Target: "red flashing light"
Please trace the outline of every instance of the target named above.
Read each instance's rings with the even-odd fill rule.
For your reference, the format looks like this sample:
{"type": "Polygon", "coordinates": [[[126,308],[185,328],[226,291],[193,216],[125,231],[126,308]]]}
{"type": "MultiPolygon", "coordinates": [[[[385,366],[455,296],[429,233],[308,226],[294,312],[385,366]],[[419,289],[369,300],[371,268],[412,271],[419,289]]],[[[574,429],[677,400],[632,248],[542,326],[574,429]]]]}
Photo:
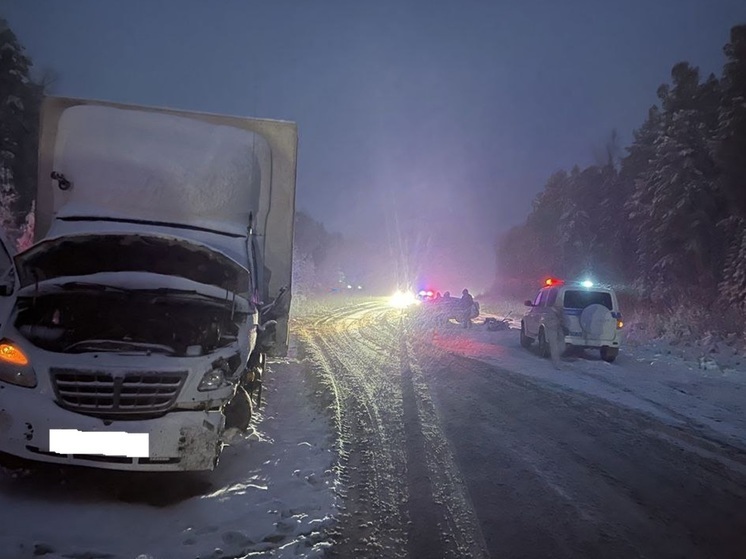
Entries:
{"type": "Polygon", "coordinates": [[[563,283],[565,283],[561,280],[556,278],[550,278],[552,277],[545,279],[545,286],[552,286],[559,285],[563,283]]]}

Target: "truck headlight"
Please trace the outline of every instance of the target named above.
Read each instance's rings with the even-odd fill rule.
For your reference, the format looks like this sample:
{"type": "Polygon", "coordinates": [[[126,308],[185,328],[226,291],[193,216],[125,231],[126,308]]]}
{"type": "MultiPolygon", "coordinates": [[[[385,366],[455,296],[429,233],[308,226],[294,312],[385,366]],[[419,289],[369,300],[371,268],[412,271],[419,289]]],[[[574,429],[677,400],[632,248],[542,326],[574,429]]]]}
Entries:
{"type": "Polygon", "coordinates": [[[28,359],[22,350],[18,346],[7,340],[3,340],[0,344],[0,380],[14,385],[31,388],[36,387],[37,382],[35,373],[28,359]]]}
{"type": "Polygon", "coordinates": [[[225,372],[222,367],[218,367],[212,369],[205,373],[198,387],[198,391],[210,391],[218,389],[228,384],[225,378],[225,372]]]}

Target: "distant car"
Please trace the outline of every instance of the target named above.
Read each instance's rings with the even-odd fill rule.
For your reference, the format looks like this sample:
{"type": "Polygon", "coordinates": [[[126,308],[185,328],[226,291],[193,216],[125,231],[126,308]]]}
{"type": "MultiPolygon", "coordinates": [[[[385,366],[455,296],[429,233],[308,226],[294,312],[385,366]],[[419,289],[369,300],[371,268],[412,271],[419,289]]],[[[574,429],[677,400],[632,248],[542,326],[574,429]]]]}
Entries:
{"type": "Polygon", "coordinates": [[[541,288],[533,301],[527,300],[524,304],[530,308],[523,317],[521,323],[520,342],[522,346],[528,348],[538,339],[539,353],[543,356],[549,355],[548,337],[545,328],[545,318],[549,312],[560,311],[566,348],[573,347],[599,349],[602,360],[612,363],[618,355],[622,340],[623,321],[616,294],[613,289],[596,286],[590,282],[564,282],[560,280],[547,280],[545,287],[541,288]]]}

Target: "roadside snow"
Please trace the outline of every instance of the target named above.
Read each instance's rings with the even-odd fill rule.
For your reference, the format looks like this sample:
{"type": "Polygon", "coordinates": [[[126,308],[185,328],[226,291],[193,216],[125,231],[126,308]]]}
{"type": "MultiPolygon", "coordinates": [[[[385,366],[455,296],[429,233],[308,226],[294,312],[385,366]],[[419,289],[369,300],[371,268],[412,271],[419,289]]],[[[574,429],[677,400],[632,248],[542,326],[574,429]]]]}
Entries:
{"type": "Polygon", "coordinates": [[[211,473],[189,474],[137,474],[77,468],[59,468],[46,465],[14,472],[0,469],[0,559],[22,559],[41,556],[48,558],[172,559],[246,557],[320,557],[328,545],[325,534],[336,508],[334,462],[329,421],[310,404],[311,382],[298,362],[273,362],[265,388],[265,401],[256,431],[225,449],[217,469],[211,473]]]}
{"type": "Polygon", "coordinates": [[[624,346],[617,360],[612,364],[602,361],[596,351],[587,350],[578,355],[564,357],[558,371],[549,360],[539,358],[534,349],[526,350],[519,345],[519,329],[489,332],[479,320],[470,331],[451,323],[429,334],[433,344],[443,350],[484,361],[504,369],[609,400],[623,406],[641,410],[673,425],[689,424],[700,429],[704,428],[718,434],[730,443],[746,447],[746,372],[745,368],[722,369],[712,366],[707,359],[685,360],[661,344],[650,344],[638,346],[624,346]]]}

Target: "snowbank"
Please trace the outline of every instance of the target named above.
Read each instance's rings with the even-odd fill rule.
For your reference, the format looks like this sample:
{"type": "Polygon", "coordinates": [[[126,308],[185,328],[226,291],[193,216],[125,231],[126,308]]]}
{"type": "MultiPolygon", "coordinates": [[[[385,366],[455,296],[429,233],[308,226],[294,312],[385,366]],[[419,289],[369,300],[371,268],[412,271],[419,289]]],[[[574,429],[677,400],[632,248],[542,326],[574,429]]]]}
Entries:
{"type": "Polygon", "coordinates": [[[576,390],[651,414],[673,425],[684,425],[708,432],[721,440],[746,448],[746,367],[722,368],[714,365],[705,357],[682,357],[662,344],[651,343],[635,346],[624,345],[617,360],[611,364],[602,361],[596,351],[587,350],[580,354],[563,357],[559,371],[548,360],[540,358],[534,350],[526,350],[519,345],[519,317],[511,331],[489,332],[479,319],[472,330],[466,330],[451,322],[445,328],[429,330],[425,339],[442,350],[481,360],[501,368],[556,385],[563,390],[576,390]]]}

